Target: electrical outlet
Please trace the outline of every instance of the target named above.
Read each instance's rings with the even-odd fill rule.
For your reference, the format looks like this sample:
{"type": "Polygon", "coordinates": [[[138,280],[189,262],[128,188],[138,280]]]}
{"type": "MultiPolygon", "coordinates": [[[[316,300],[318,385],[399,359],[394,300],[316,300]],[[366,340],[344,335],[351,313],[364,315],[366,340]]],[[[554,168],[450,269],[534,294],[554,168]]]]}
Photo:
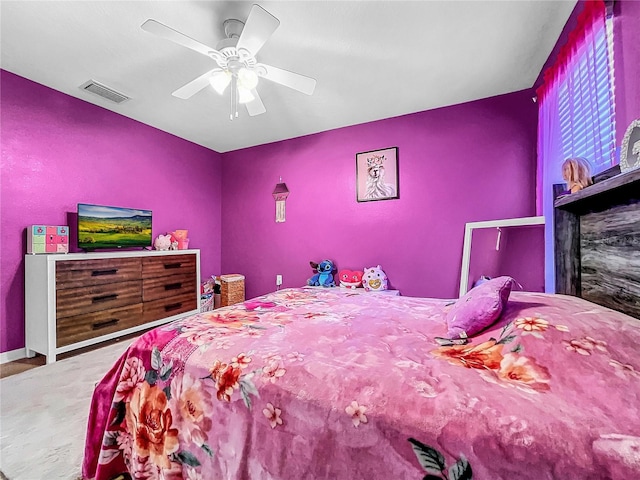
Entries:
{"type": "Polygon", "coordinates": [[[278,286],[282,285],[283,281],[282,280],[282,275],[276,275],[276,286],[278,286]]]}

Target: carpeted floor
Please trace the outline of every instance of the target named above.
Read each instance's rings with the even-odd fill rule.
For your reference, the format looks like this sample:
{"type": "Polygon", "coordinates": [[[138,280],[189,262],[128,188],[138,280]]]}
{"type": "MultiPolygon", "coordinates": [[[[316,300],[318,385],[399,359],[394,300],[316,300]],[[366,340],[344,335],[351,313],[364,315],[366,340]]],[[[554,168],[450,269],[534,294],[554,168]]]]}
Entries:
{"type": "Polygon", "coordinates": [[[129,339],[58,361],[54,364],[41,366],[0,380],[0,480],[75,480],[81,478],[81,467],[89,405],[94,386],[131,343],[129,339]]]}

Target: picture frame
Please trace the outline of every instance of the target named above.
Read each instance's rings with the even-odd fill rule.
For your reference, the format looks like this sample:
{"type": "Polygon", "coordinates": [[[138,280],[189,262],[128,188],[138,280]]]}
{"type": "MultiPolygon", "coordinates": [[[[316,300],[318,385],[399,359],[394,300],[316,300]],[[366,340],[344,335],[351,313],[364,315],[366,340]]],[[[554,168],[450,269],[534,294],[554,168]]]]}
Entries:
{"type": "Polygon", "coordinates": [[[622,173],[640,168],[640,119],[636,119],[629,125],[624,135],[621,148],[620,169],[622,173]]]}
{"type": "Polygon", "coordinates": [[[399,199],[398,147],[387,148],[362,152],[356,154],[356,192],[357,202],[364,202],[395,199],[399,199]]]}

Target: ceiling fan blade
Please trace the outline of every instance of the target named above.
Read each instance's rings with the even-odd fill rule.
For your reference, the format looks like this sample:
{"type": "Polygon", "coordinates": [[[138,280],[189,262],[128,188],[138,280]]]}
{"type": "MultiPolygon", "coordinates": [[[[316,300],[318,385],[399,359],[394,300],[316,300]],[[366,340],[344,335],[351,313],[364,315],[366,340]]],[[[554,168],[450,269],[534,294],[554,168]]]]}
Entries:
{"type": "Polygon", "coordinates": [[[181,87],[172,93],[173,96],[183,99],[187,99],[189,98],[210,84],[209,80],[215,71],[222,71],[221,69],[217,68],[207,72],[181,87]]]}
{"type": "Polygon", "coordinates": [[[253,100],[245,104],[249,115],[254,116],[262,114],[266,112],[266,109],[257,91],[254,88],[251,92],[254,98],[253,100]]]}
{"type": "Polygon", "coordinates": [[[259,64],[255,66],[259,75],[269,80],[286,86],[293,89],[309,95],[313,94],[316,84],[316,80],[306,76],[268,65],[263,64],[259,64]]]}
{"type": "Polygon", "coordinates": [[[149,19],[141,25],[142,29],[148,32],[171,41],[209,57],[218,52],[214,49],[207,46],[171,28],[163,24],[152,19],[149,19]]]}
{"type": "Polygon", "coordinates": [[[280,21],[264,9],[258,5],[254,4],[252,8],[242,31],[236,47],[239,51],[244,50],[248,52],[251,56],[255,56],[275,30],[279,27],[280,21]]]}

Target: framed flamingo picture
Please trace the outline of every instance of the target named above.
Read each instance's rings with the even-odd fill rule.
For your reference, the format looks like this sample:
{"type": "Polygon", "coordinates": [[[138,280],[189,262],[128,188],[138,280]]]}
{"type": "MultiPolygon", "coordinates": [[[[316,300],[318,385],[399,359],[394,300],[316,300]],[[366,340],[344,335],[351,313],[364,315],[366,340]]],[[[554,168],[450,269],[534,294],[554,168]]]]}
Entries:
{"type": "Polygon", "coordinates": [[[398,151],[398,147],[385,148],[385,149],[356,153],[356,180],[357,202],[363,202],[394,199],[399,199],[398,151]]]}

